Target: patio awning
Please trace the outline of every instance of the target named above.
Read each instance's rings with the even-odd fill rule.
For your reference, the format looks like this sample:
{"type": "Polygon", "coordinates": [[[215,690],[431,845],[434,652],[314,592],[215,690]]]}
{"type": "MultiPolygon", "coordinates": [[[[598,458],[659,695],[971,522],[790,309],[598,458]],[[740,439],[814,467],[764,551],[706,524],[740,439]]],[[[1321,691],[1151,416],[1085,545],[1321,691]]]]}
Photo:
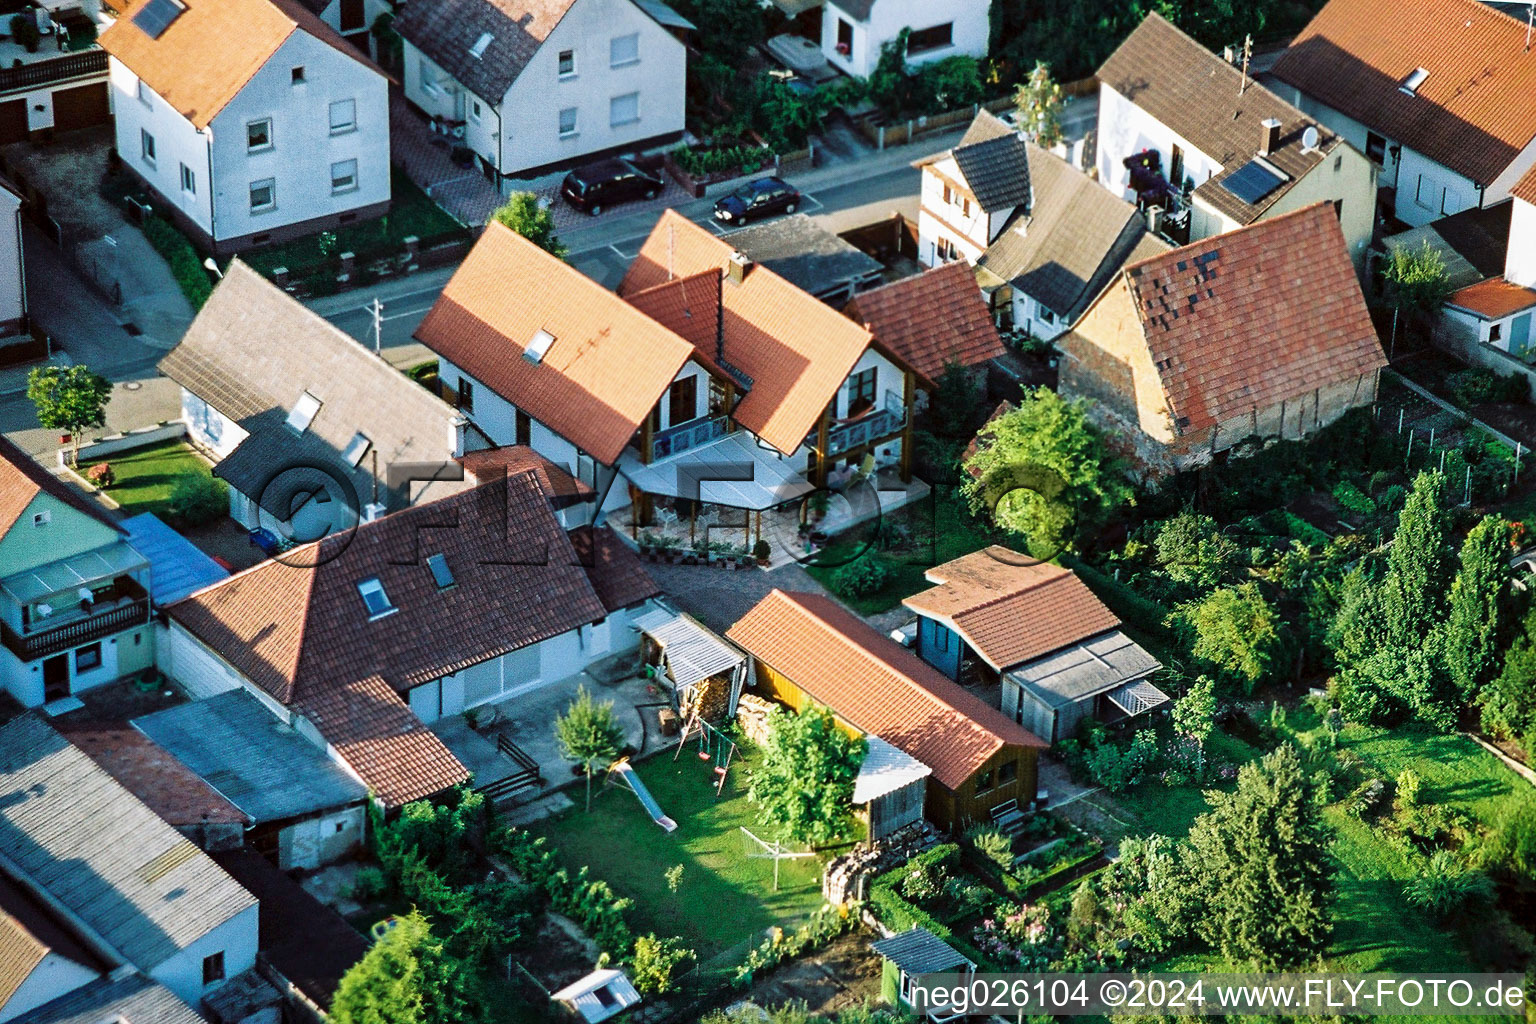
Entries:
{"type": "Polygon", "coordinates": [[[146,567],[150,563],[124,540],[19,573],[0,581],[0,587],[18,603],[25,604],[35,602],[52,595],[102,581],[114,576],[146,567]]]}
{"type": "Polygon", "coordinates": [[[658,608],[638,618],[634,624],[637,629],[657,643],[662,650],[670,676],[680,691],[725,672],[732,671],[745,662],[746,656],[690,616],[658,608]]]}
{"type": "Polygon", "coordinates": [[[855,783],[852,801],[854,805],[862,805],[925,779],[931,774],[932,769],[879,737],[869,735],[867,753],[855,783]]]}
{"type": "Polygon", "coordinates": [[[752,433],[740,430],[702,447],[696,448],[660,463],[644,464],[632,450],[625,450],[617,466],[630,483],[647,494],[674,497],[693,497],[692,490],[696,485],[700,502],[747,510],[766,510],[812,493],[815,489],[796,467],[804,463],[760,446],[752,433]]]}
{"type": "Polygon", "coordinates": [[[1169,698],[1158,688],[1145,679],[1123,685],[1108,694],[1108,699],[1129,716],[1133,717],[1154,709],[1168,702],[1169,698]]]}

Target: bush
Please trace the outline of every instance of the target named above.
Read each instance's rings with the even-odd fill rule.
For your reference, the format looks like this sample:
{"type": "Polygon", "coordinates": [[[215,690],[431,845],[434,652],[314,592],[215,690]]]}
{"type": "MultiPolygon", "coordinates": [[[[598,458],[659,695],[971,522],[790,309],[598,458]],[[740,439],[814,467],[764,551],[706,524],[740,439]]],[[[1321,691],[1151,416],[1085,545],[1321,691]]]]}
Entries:
{"type": "Polygon", "coordinates": [[[977,826],[968,832],[967,836],[976,852],[1003,870],[1011,870],[1014,860],[1012,839],[993,826],[977,826]]]}
{"type": "Polygon", "coordinates": [[[224,482],[202,472],[190,472],[182,475],[174,485],[168,500],[168,511],[176,524],[185,527],[195,527],[215,520],[229,513],[228,488],[224,482]]]}
{"type": "Polygon", "coordinates": [[[754,558],[760,561],[765,561],[769,559],[771,552],[771,547],[768,541],[763,539],[758,539],[753,546],[752,553],[754,558]]]}
{"type": "Polygon", "coordinates": [[[574,877],[559,864],[557,855],[542,837],[536,838],[521,829],[506,829],[495,839],[498,850],[530,885],[544,893],[555,910],[575,920],[600,949],[614,959],[626,959],[635,942],[624,917],[633,900],[618,897],[605,881],[589,879],[587,867],[582,866],[574,877]]]}
{"type": "Polygon", "coordinates": [[[890,570],[884,561],[873,555],[867,553],[861,557],[838,569],[833,575],[831,589],[839,596],[845,598],[857,598],[869,596],[879,591],[889,579],[890,570]]]}
{"type": "Polygon", "coordinates": [[[30,53],[34,53],[38,50],[41,38],[34,11],[28,10],[13,15],[9,23],[10,34],[15,41],[30,53]]]}
{"type": "Polygon", "coordinates": [[[1085,753],[1085,766],[1092,779],[1111,793],[1122,792],[1138,784],[1156,756],[1156,735],[1151,729],[1138,731],[1129,746],[1123,749],[1111,743],[1103,743],[1085,753]]]}
{"type": "Polygon", "coordinates": [[[110,464],[105,462],[91,466],[85,473],[86,479],[100,488],[105,489],[115,485],[115,473],[110,464]]]}
{"type": "Polygon", "coordinates": [[[141,225],[142,231],[152,247],[165,259],[177,283],[195,312],[201,309],[211,293],[212,287],[208,273],[191,242],[169,222],[156,216],[147,216],[141,225]]]}
{"type": "Polygon", "coordinates": [[[637,990],[644,995],[660,995],[670,990],[679,966],[686,961],[695,958],[694,952],[685,947],[675,938],[660,939],[653,933],[636,938],[630,965],[630,974],[637,990]]]}
{"type": "Polygon", "coordinates": [[[359,868],[349,892],[350,898],[360,903],[370,903],[383,897],[390,889],[389,879],[381,868],[371,865],[366,865],[359,868]]]}
{"type": "Polygon", "coordinates": [[[1504,376],[1485,368],[1469,368],[1451,374],[1446,380],[1446,386],[1454,402],[1463,409],[1486,403],[1525,401],[1529,396],[1529,387],[1523,376],[1516,374],[1504,376]]]}

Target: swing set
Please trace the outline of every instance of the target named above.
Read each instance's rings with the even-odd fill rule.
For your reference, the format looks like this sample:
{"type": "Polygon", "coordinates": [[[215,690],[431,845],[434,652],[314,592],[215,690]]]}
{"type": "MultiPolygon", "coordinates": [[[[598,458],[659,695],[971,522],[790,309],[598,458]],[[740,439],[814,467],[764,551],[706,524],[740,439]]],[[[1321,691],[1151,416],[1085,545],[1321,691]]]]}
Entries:
{"type": "Polygon", "coordinates": [[[704,762],[713,762],[714,787],[717,798],[722,794],[729,769],[738,752],[736,744],[720,730],[702,718],[697,709],[690,713],[682,732],[674,757],[674,764],[693,739],[697,736],[697,757],[704,762]]]}

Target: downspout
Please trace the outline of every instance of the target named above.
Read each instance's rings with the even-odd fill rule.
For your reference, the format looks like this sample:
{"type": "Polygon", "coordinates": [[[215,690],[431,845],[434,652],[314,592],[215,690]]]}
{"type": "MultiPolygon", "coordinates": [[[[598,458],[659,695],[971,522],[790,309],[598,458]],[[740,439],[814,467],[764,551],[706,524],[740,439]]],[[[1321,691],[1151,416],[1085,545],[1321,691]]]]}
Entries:
{"type": "Polygon", "coordinates": [[[212,146],[211,125],[201,133],[206,139],[205,151],[207,158],[207,182],[210,242],[216,252],[218,247],[218,236],[216,228],[216,204],[215,200],[211,150],[212,146]]]}
{"type": "MultiPolygon", "coordinates": [[[[499,201],[502,196],[502,188],[504,180],[503,161],[503,148],[505,143],[503,122],[499,104],[493,107],[498,123],[495,152],[496,153],[495,168],[497,176],[496,188],[499,201]]],[[[501,102],[505,103],[505,94],[501,102]]]]}
{"type": "Polygon", "coordinates": [[[23,244],[23,233],[20,202],[18,204],[15,221],[15,231],[18,259],[17,267],[23,320],[26,330],[30,333],[32,328],[27,297],[25,274],[25,260],[23,244]]]}

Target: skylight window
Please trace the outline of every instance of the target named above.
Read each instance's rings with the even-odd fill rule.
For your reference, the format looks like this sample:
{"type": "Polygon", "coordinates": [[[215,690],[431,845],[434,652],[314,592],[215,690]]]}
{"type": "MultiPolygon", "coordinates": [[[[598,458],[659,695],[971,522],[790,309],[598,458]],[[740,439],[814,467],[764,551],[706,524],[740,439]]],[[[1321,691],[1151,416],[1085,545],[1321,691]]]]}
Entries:
{"type": "Polygon", "coordinates": [[[133,23],[152,39],[158,39],[186,8],[177,0],[151,0],[134,16],[133,23]]]}
{"type": "Polygon", "coordinates": [[[477,60],[482,59],[488,47],[494,38],[492,33],[487,32],[481,34],[477,39],[470,51],[471,57],[477,60]]]}
{"type": "Polygon", "coordinates": [[[370,620],[381,618],[398,610],[389,600],[382,584],[377,577],[371,577],[361,581],[357,584],[358,590],[368,612],[370,620]]]}
{"type": "Polygon", "coordinates": [[[301,394],[288,416],[286,422],[287,426],[299,433],[304,433],[309,427],[322,404],[319,399],[306,391],[301,394]]]}
{"type": "Polygon", "coordinates": [[[438,553],[428,557],[427,564],[439,589],[447,589],[454,586],[456,582],[450,568],[447,563],[445,555],[438,553]]]}
{"type": "Polygon", "coordinates": [[[1400,87],[1400,91],[1410,95],[1416,95],[1418,90],[1429,76],[1428,70],[1421,67],[1409,74],[1400,87]]]}
{"type": "Polygon", "coordinates": [[[358,431],[342,454],[342,458],[349,466],[356,467],[366,454],[371,446],[371,440],[362,433],[358,431]]]}
{"type": "Polygon", "coordinates": [[[535,364],[541,363],[555,340],[554,336],[541,328],[533,337],[524,351],[524,358],[535,364]]]}

